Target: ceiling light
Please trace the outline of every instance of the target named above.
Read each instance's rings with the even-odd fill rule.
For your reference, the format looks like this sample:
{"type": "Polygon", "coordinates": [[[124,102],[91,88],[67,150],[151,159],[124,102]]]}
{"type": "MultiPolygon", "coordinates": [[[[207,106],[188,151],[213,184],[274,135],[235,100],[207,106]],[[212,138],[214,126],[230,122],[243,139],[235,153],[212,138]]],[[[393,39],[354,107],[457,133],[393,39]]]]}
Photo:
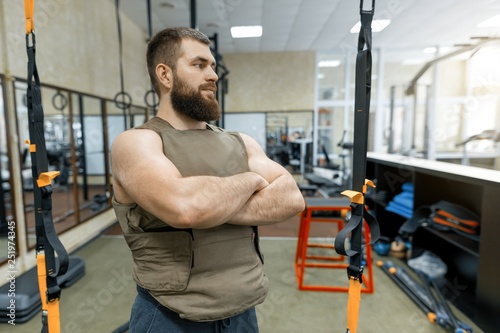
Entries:
{"type": "MultiPolygon", "coordinates": [[[[391,20],[387,19],[382,19],[378,20],[373,20],[371,25],[372,31],[373,32],[379,32],[386,28],[391,22],[391,20]]],[[[359,33],[361,25],[359,21],[351,28],[350,32],[353,33],[359,33]]]]}
{"type": "Polygon", "coordinates": [[[477,26],[478,27],[485,27],[489,28],[494,27],[500,27],[500,14],[499,14],[479,23],[477,26]]]}
{"type": "Polygon", "coordinates": [[[318,63],[318,67],[336,67],[340,65],[340,60],[323,60],[318,63]]]}
{"type": "Polygon", "coordinates": [[[235,26],[230,28],[232,38],[242,38],[257,37],[261,37],[262,35],[262,26],[235,26]]]}

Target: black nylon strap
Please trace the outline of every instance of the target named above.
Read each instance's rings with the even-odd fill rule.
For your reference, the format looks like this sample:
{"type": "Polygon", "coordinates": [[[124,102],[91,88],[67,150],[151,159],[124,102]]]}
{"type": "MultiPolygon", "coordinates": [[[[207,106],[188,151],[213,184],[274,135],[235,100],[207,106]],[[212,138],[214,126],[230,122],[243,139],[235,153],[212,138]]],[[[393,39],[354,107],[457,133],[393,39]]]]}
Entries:
{"type": "Polygon", "coordinates": [[[474,234],[470,234],[462,231],[456,228],[441,225],[433,220],[434,215],[440,215],[436,212],[443,210],[459,218],[471,220],[480,221],[480,217],[472,211],[462,206],[442,200],[432,205],[423,205],[417,208],[413,213],[412,217],[404,222],[398,231],[398,235],[403,239],[408,239],[417,229],[417,228],[423,224],[429,225],[438,230],[445,231],[452,231],[472,240],[479,241],[479,236],[474,234]]]}
{"type": "MultiPolygon", "coordinates": [[[[353,247],[352,245],[354,240],[351,237],[351,249],[346,249],[345,245],[345,241],[351,232],[356,228],[361,226],[363,219],[367,222],[369,228],[370,234],[370,242],[365,244],[362,242],[358,242],[354,244],[354,249],[359,249],[363,246],[369,245],[375,243],[380,237],[380,230],[379,225],[376,219],[370,214],[365,210],[364,210],[361,216],[357,214],[355,215],[353,214],[349,220],[348,224],[343,228],[340,231],[336,236],[334,245],[337,252],[342,255],[353,256],[359,252],[352,249],[353,247]]],[[[355,205],[351,204],[351,210],[357,209],[357,207],[362,207],[362,205],[355,205]]]]}
{"type": "Polygon", "coordinates": [[[425,206],[418,207],[413,213],[412,217],[404,222],[401,226],[398,232],[401,237],[405,240],[409,238],[416,230],[421,224],[429,220],[429,217],[432,212],[432,208],[427,205],[423,205],[425,206]]]}
{"type": "Polygon", "coordinates": [[[372,67],[371,48],[371,25],[373,14],[373,10],[368,12],[361,10],[361,28],[358,40],[358,53],[356,59],[355,96],[355,108],[354,129],[355,133],[353,143],[353,190],[363,193],[363,187],[365,182],[366,168],[366,158],[368,135],[370,98],[371,90],[371,71],[372,67]]]}
{"type": "Polygon", "coordinates": [[[51,200],[52,189],[51,185],[39,187],[37,181],[41,174],[48,171],[48,163],[44,132],[44,117],[41,98],[40,82],[37,69],[35,55],[35,36],[32,32],[32,46],[29,45],[29,35],[26,36],[28,61],[27,94],[27,102],[29,122],[30,144],[35,145],[36,150],[31,152],[32,170],[34,198],[34,209],[36,225],[36,248],[37,252],[44,252],[46,260],[47,288],[47,301],[60,297],[60,288],[57,282],[57,277],[66,273],[69,263],[69,257],[63,245],[60,241],[54,228],[52,217],[52,198],[51,200]]]}
{"type": "MultiPolygon", "coordinates": [[[[358,52],[356,57],[355,102],[354,135],[353,150],[353,191],[364,193],[365,180],[366,174],[366,159],[368,136],[369,116],[369,112],[371,88],[371,72],[372,68],[371,45],[371,25],[374,12],[374,8],[375,2],[372,0],[372,9],[368,11],[363,10],[363,1],[361,1],[360,9],[361,21],[361,27],[358,39],[358,52]]],[[[347,225],[340,231],[335,240],[335,248],[338,254],[351,256],[351,264],[357,267],[362,267],[361,262],[361,256],[363,243],[362,239],[363,237],[362,232],[363,220],[366,220],[369,226],[371,235],[371,242],[378,240],[380,233],[377,221],[365,210],[364,205],[352,202],[351,205],[351,217],[347,225]],[[349,234],[351,234],[351,244],[350,249],[345,249],[345,241],[349,234]]]]}
{"type": "Polygon", "coordinates": [[[460,205],[449,202],[444,200],[440,200],[440,201],[430,206],[433,211],[443,210],[450,213],[459,218],[467,220],[473,220],[478,221],[480,220],[480,216],[468,209],[460,205]]]}

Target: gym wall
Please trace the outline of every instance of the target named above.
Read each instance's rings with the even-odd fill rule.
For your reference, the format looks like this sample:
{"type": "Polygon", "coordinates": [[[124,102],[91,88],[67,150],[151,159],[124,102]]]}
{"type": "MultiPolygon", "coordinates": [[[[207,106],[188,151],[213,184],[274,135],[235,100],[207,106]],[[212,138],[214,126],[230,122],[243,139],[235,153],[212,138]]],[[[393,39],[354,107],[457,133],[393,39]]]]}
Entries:
{"type": "MultiPolygon", "coordinates": [[[[37,46],[37,61],[42,83],[51,84],[112,99],[120,89],[118,35],[115,17],[115,9],[113,1],[91,0],[84,1],[72,0],[44,0],[35,2],[35,30],[37,46]]],[[[24,1],[0,1],[0,49],[0,72],[23,78],[26,77],[26,61],[24,6],[24,1]]],[[[145,51],[147,36],[124,15],[120,15],[123,45],[123,61],[125,88],[132,96],[134,104],[143,104],[144,93],[149,89],[149,78],[146,71],[145,51]]]]}
{"type": "Polygon", "coordinates": [[[229,83],[225,106],[227,112],[281,111],[294,110],[314,110],[315,70],[315,52],[277,52],[275,53],[251,53],[223,54],[225,64],[230,71],[228,82],[229,83]]]}

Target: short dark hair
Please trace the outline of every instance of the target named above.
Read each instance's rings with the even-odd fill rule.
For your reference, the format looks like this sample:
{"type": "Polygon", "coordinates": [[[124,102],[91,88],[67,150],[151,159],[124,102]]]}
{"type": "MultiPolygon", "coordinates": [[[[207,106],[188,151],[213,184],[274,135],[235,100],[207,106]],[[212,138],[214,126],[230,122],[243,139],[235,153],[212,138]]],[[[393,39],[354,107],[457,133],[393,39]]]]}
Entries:
{"type": "Polygon", "coordinates": [[[148,72],[154,89],[160,97],[160,87],[156,75],[156,66],[161,63],[165,64],[175,71],[177,60],[182,56],[181,49],[181,44],[183,39],[188,38],[196,40],[207,45],[210,45],[210,40],[206,35],[195,29],[183,27],[179,27],[175,28],[167,28],[157,33],[148,43],[146,56],[148,72]]]}

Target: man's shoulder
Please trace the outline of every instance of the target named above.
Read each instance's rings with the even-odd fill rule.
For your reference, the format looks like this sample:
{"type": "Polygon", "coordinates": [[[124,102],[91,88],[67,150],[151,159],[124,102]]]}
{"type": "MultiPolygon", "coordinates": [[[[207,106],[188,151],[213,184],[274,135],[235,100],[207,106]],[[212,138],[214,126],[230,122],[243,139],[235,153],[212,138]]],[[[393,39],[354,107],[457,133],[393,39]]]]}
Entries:
{"type": "Polygon", "coordinates": [[[122,139],[137,138],[152,136],[158,136],[158,135],[154,130],[147,128],[140,128],[134,127],[136,128],[131,128],[124,131],[120,133],[117,137],[117,139],[120,138],[122,139]]]}
{"type": "Polygon", "coordinates": [[[156,132],[150,129],[141,129],[133,128],[122,132],[115,139],[112,144],[112,148],[120,146],[135,146],[140,145],[143,143],[147,145],[154,144],[156,140],[161,140],[156,132]]]}

